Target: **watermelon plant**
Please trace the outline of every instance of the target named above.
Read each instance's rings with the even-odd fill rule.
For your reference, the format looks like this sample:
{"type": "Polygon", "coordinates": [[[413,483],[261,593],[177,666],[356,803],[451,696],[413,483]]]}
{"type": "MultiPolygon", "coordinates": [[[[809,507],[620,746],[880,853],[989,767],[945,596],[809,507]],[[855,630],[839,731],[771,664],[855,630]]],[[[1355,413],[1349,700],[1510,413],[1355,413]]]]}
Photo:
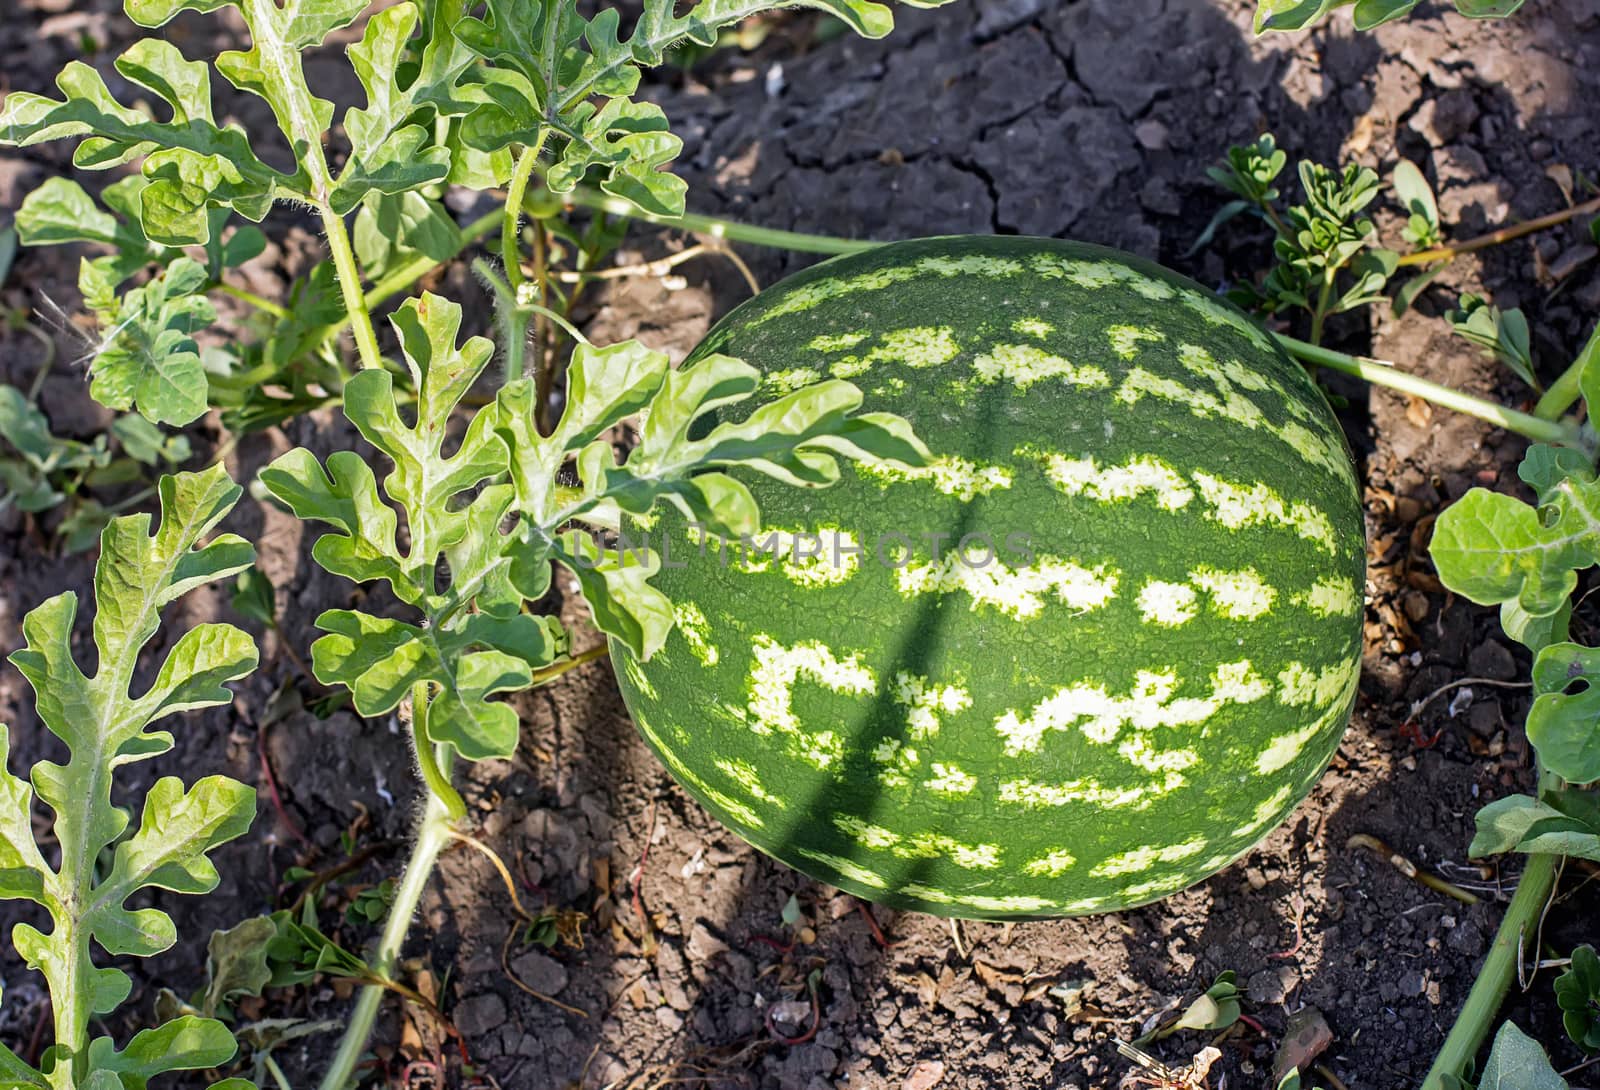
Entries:
{"type": "Polygon", "coordinates": [[[206,539],[242,493],[220,468],[162,478],[158,526],[145,514],[117,517],[105,527],[95,574],[94,674],[84,674],[71,646],[78,599],[69,591],[38,605],[22,622],[26,646],[9,656],[35,692],[35,710],[43,725],[69,749],[66,764],[39,760],[25,780],[7,768],[11,735],[0,725],[0,897],[31,902],[49,916],[49,932],[22,921],[11,932],[15,949],[48,983],[54,1022],[53,1042],[38,1069],[0,1045],[0,1080],[9,1086],[51,1088],[138,1086],[165,1072],[213,1068],[229,1061],[237,1049],[231,1032],[217,1020],[185,1015],[137,1033],[120,1050],[112,1037],[96,1033],[100,1020],[127,1001],[133,983],[124,971],[97,964],[93,945],[112,955],[153,956],[177,942],[174,922],[154,907],[130,908],[126,902],[147,887],[200,895],[214,889],[220,877],[207,853],[246,832],[254,812],[254,790],[224,776],[207,776],[186,787],[178,776],[161,777],[145,791],[139,823],[130,830],[130,812],[112,801],[114,772],[125,765],[163,755],[175,744],[171,733],[150,725],[172,714],[231,702],[226,684],[248,675],[256,666],[257,650],[247,634],[227,624],[198,624],[176,641],[148,689],[132,691],[140,653],[158,632],[162,609],[191,589],[241,571],[253,561],[253,547],[232,533],[206,539]],[[54,866],[35,842],[34,796],[51,810],[58,853],[54,866]]]}
{"type": "MultiPolygon", "coordinates": [[[[119,102],[93,67],[73,61],[56,78],[60,97],[12,91],[0,112],[0,143],[18,146],[76,139],[75,165],[91,171],[138,166],[93,197],[71,178],[51,178],[25,198],[15,220],[23,245],[91,242],[111,252],[81,262],[78,289],[103,332],[89,353],[92,396],[115,410],[135,409],[153,423],[183,425],[214,406],[235,431],[263,427],[338,401],[351,369],[337,342],[342,330],[352,333],[360,369],[386,366],[371,312],[477,240],[498,230],[500,262],[513,293],[528,286],[531,305],[506,307],[507,353],[515,362],[540,305],[564,297],[545,274],[526,281],[521,223],[531,182],[555,194],[575,194],[581,184],[631,209],[669,218],[683,212],[685,185],[666,169],[682,146],[658,106],[634,98],[643,69],[660,64],[676,48],[714,44],[721,29],[767,9],[801,6],[821,9],[863,35],[881,37],[893,26],[890,7],[867,0],[698,1],[680,13],[670,0],[650,0],[626,38],[613,7],[586,18],[574,0],[529,3],[495,0],[482,9],[459,0],[406,0],[373,13],[346,53],[367,100],[335,121],[335,107],[310,84],[302,57],[360,19],[370,0],[125,0],[125,12],[142,27],[161,28],[181,12],[234,10],[249,32],[250,49],[221,52],[208,66],[159,36],[138,41],[115,60],[115,69],[159,107],[119,102]],[[282,300],[265,299],[234,282],[233,271],[267,244],[256,223],[281,202],[313,210],[331,258],[291,286],[282,300]],[[295,160],[282,170],[258,154],[245,128],[218,120],[213,107],[212,72],[267,104],[295,160]],[[460,226],[441,203],[445,185],[507,192],[505,207],[460,226]],[[222,298],[255,312],[245,336],[201,349],[195,335],[214,321],[222,298]]],[[[556,243],[583,274],[618,241],[615,231],[576,232],[552,221],[560,207],[543,203],[535,232],[534,265],[548,274],[556,243]]],[[[932,7],[948,0],[905,0],[932,7]]]]}
{"type": "MultiPolygon", "coordinates": [[[[1600,665],[1600,652],[1571,640],[1572,598],[1581,571],[1600,563],[1600,523],[1594,518],[1600,498],[1591,451],[1534,445],[1519,468],[1519,475],[1535,496],[1534,505],[1505,494],[1475,487],[1438,517],[1431,553],[1444,585],[1479,604],[1499,606],[1503,629],[1533,653],[1534,701],[1525,724],[1539,770],[1538,792],[1497,799],[1479,810],[1469,854],[1480,857],[1525,852],[1527,861],[1490,953],[1424,1085],[1429,1090],[1451,1087],[1476,1053],[1518,969],[1518,961],[1549,901],[1565,856],[1600,862],[1600,713],[1591,681],[1600,665]]],[[[1599,391],[1600,333],[1598,329],[1573,365],[1588,396],[1599,391]]]]}

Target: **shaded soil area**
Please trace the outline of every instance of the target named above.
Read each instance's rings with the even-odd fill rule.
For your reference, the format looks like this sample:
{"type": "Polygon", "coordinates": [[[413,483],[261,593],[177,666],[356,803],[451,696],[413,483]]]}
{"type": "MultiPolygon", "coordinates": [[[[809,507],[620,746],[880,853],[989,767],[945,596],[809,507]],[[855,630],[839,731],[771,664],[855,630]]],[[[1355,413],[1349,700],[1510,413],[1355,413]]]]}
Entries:
{"type": "MultiPolygon", "coordinates": [[[[1297,1011],[1319,1008],[1334,1034],[1321,1062],[1349,1087],[1400,1086],[1420,1078],[1464,996],[1516,879],[1517,862],[1485,870],[1465,858],[1476,808],[1532,784],[1523,721],[1526,656],[1499,633],[1495,615],[1443,594],[1424,551],[1433,515],[1474,484],[1514,490],[1520,440],[1421,403],[1332,381],[1366,484],[1370,555],[1368,653],[1360,706],[1332,767],[1294,817],[1241,862],[1199,886],[1142,910],[1080,920],[962,925],[862,906],[754,853],[687,799],[637,739],[604,662],[516,700],[525,728],[516,760],[478,763],[462,776],[485,839],[509,862],[523,902],[558,913],[567,934],[550,948],[523,947],[501,876],[476,852],[446,855],[408,946],[408,979],[438,1000],[460,1038],[391,1002],[384,1016],[376,1062],[388,1080],[511,1087],[1066,1088],[1120,1085],[1134,1069],[1110,1044],[1231,969],[1253,1023],[1229,1035],[1211,1085],[1269,1086],[1273,1051],[1297,1011]],[[1374,835],[1422,867],[1480,892],[1470,907],[1430,891],[1347,838],[1374,835]],[[1483,679],[1411,711],[1443,684],[1466,676],[1483,679]]],[[[1228,147],[1270,128],[1294,156],[1361,161],[1385,175],[1406,156],[1434,181],[1449,235],[1459,238],[1561,208],[1566,177],[1600,175],[1600,2],[1533,0],[1510,22],[1472,23],[1429,3],[1410,21],[1357,37],[1343,20],[1311,35],[1252,40],[1247,5],[1223,0],[982,0],[927,12],[902,9],[897,33],[882,43],[816,38],[813,16],[783,17],[753,53],[723,52],[651,86],[684,137],[691,209],[774,227],[882,239],[934,233],[1015,232],[1066,236],[1128,248],[1219,286],[1263,268],[1270,237],[1241,219],[1198,254],[1187,251],[1223,198],[1203,173],[1228,147]]],[[[305,654],[316,614],[362,596],[309,561],[313,532],[248,496],[229,526],[259,544],[261,568],[277,583],[284,633],[260,632],[264,665],[228,708],[189,718],[159,770],[225,772],[262,789],[254,832],[217,853],[223,886],[204,901],[162,898],[187,939],[166,955],[134,966],[136,996],[107,1026],[120,1038],[150,1019],[157,988],[196,989],[206,933],[294,899],[279,885],[290,866],[336,867],[353,845],[371,859],[328,889],[323,920],[357,950],[374,932],[340,922],[343,903],[397,869],[417,791],[398,723],[312,715],[279,693],[298,682],[284,639],[305,654]]],[[[1583,225],[1569,225],[1457,261],[1403,320],[1375,311],[1334,321],[1328,341],[1515,405],[1530,391],[1446,330],[1438,315],[1467,289],[1528,311],[1536,357],[1551,374],[1572,356],[1600,307],[1600,269],[1583,225]]],[[[597,343],[635,335],[680,357],[746,290],[732,269],[713,260],[684,265],[681,278],[627,280],[599,299],[585,322],[597,343]]],[[[45,90],[61,64],[80,55],[103,69],[130,35],[114,4],[24,0],[0,28],[0,71],[8,89],[45,90]]],[[[91,559],[57,554],[30,519],[0,514],[0,647],[18,647],[22,612],[65,587],[88,593],[91,559]]],[[[82,353],[70,252],[24,251],[2,293],[5,303],[54,314],[65,362],[82,353]]],[[[227,459],[240,481],[293,444],[323,453],[359,442],[337,413],[321,413],[240,442],[227,459]]],[[[244,272],[251,287],[270,295],[317,256],[310,219],[282,208],[267,220],[273,247],[244,272]]],[[[45,1010],[40,980],[6,951],[0,1038],[26,1051],[45,1010]]],[[[44,386],[43,406],[62,431],[90,435],[105,419],[85,395],[81,364],[61,363],[44,386]]],[[[1600,892],[1569,874],[1543,933],[1554,951],[1593,937],[1600,892]]],[[[1575,1063],[1543,972],[1506,1009],[1567,1067],[1575,1063]]],[[[19,674],[0,668],[0,719],[13,724],[19,765],[52,755],[19,674]]],[[[349,989],[331,982],[273,994],[244,1015],[341,1019],[349,989]]],[[[0,154],[0,215],[68,159],[50,146],[0,154]]],[[[327,1035],[296,1041],[276,1054],[295,1085],[311,1085],[330,1046],[327,1035]]],[[[0,339],[0,380],[26,385],[42,350],[14,331],[0,339]]],[[[170,631],[232,615],[225,587],[184,598],[170,631]]],[[[240,40],[228,24],[185,17],[171,34],[192,52],[240,40]]],[[[436,285],[489,325],[481,286],[457,269],[436,285]]],[[[811,259],[745,248],[762,284],[811,259]]],[[[1209,1038],[1186,1032],[1149,1049],[1180,1069],[1209,1038]]],[[[639,229],[630,247],[652,257],[689,240],[639,229]]],[[[209,420],[191,430],[201,457],[224,439],[209,420]]],[[[314,61],[314,78],[349,81],[332,54],[314,61]]],[[[266,128],[258,104],[227,102],[256,132],[266,128]]],[[[1400,213],[1390,205],[1377,218],[1397,246],[1400,213]]],[[[574,596],[558,587],[554,606],[580,624],[574,596]]],[[[1594,606],[1580,608],[1575,630],[1594,640],[1594,606]]]]}

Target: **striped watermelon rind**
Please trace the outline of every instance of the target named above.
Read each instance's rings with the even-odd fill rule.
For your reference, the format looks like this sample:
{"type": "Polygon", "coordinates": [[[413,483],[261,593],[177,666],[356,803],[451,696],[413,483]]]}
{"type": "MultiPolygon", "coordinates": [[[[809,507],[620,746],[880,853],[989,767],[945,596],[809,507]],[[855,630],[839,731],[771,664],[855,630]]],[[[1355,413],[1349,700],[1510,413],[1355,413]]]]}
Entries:
{"type": "Polygon", "coordinates": [[[683,787],[740,836],[799,870],[874,902],[972,919],[1081,914],[1124,909],[1174,893],[1222,869],[1282,822],[1313,785],[1336,749],[1355,699],[1360,650],[1365,547],[1357,481],[1347,446],[1323,395],[1247,316],[1190,281],[1150,263],[1100,247],[1027,237],[917,239],[831,260],[793,276],[729,313],[695,352],[735,355],[761,370],[773,394],[830,375],[857,383],[871,408],[904,415],[937,457],[929,468],[849,467],[832,489],[792,489],[746,475],[782,551],[707,540],[673,511],[635,529],[669,556],[655,583],[676,603],[677,626],[661,652],[643,663],[613,642],[619,682],[638,729],[683,787]],[[964,562],[933,546],[981,532],[995,545],[991,564],[971,541],[964,562]]]}

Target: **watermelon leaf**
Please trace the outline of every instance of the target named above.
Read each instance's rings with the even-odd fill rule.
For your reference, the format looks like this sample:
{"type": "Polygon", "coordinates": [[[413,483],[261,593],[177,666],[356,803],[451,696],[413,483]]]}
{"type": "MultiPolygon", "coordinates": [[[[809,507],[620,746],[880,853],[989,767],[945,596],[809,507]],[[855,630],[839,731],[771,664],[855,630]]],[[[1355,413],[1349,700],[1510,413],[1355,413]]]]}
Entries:
{"type": "Polygon", "coordinates": [[[1302,29],[1319,21],[1335,8],[1353,2],[1353,0],[1258,0],[1253,27],[1258,35],[1267,31],[1290,31],[1302,29]]]}
{"type": "Polygon", "coordinates": [[[116,181],[103,192],[103,199],[112,208],[131,208],[135,215],[122,217],[101,209],[80,184],[67,178],[51,178],[26,196],[16,214],[16,225],[21,243],[32,246],[85,242],[111,246],[116,253],[108,259],[103,259],[114,272],[118,283],[151,261],[160,259],[167,249],[152,244],[140,228],[137,217],[138,194],[149,184],[145,178],[135,176],[116,181]]]}
{"type": "Polygon", "coordinates": [[[1540,492],[1538,509],[1504,494],[1475,487],[1438,517],[1430,552],[1444,584],[1478,604],[1497,604],[1514,599],[1531,616],[1547,616],[1558,611],[1577,585],[1577,572],[1600,562],[1600,488],[1591,469],[1574,459],[1558,461],[1548,448],[1534,446],[1520,472],[1540,492]]]}
{"type": "MultiPolygon", "coordinates": [[[[808,6],[828,12],[865,37],[880,38],[893,27],[889,6],[867,0],[789,0],[771,3],[736,0],[699,0],[680,14],[673,0],[647,0],[629,38],[621,39],[619,11],[603,6],[591,20],[580,13],[576,0],[529,3],[518,0],[489,0],[483,18],[468,16],[453,21],[456,40],[485,64],[460,70],[447,98],[467,108],[461,131],[462,144],[481,154],[500,155],[499,183],[509,178],[509,151],[515,146],[543,147],[553,138],[554,156],[545,173],[545,182],[554,192],[566,192],[591,175],[606,192],[654,215],[675,216],[683,213],[686,184],[665,170],[682,148],[681,140],[670,132],[666,116],[656,104],[633,101],[643,68],[661,64],[670,50],[685,45],[713,46],[721,29],[764,9],[808,6]]],[[[914,6],[933,7],[949,0],[918,0],[914,6]]]]}
{"type": "Polygon", "coordinates": [[[1581,784],[1600,780],[1600,687],[1600,650],[1566,642],[1553,644],[1540,651],[1534,663],[1533,676],[1536,697],[1527,719],[1527,733],[1545,768],[1568,781],[1581,784]],[[1579,687],[1577,692],[1568,691],[1575,685],[1579,687]]]}
{"type": "Polygon", "coordinates": [[[392,466],[381,482],[362,456],[349,451],[333,453],[324,467],[305,449],[290,450],[261,472],[263,486],[302,519],[320,521],[335,529],[318,540],[312,555],[324,569],[355,581],[386,580],[400,600],[421,612],[420,625],[349,610],[329,610],[316,623],[327,634],[313,644],[313,671],[322,683],[347,687],[360,714],[372,717],[390,712],[419,685],[434,692],[425,722],[426,737],[471,759],[510,756],[517,742],[516,713],[502,704],[487,703],[487,696],[531,685],[534,673],[566,652],[566,635],[556,619],[522,614],[523,597],[511,586],[510,538],[500,530],[514,495],[510,485],[490,483],[509,469],[509,449],[492,426],[499,416],[496,408],[476,413],[450,454],[444,454],[450,418],[488,363],[493,347],[481,336],[459,343],[461,307],[427,293],[403,305],[391,319],[417,398],[405,411],[388,371],[363,371],[345,385],[345,415],[392,466]],[[402,549],[397,512],[405,517],[406,545],[402,549]],[[441,561],[449,581],[439,584],[441,561]]]}
{"type": "Polygon", "coordinates": [[[1537,508],[1501,493],[1474,488],[1439,516],[1430,550],[1444,585],[1480,604],[1499,604],[1506,632],[1537,653],[1532,676],[1536,698],[1528,716],[1527,732],[1545,768],[1571,783],[1600,781],[1600,733],[1594,726],[1600,715],[1600,698],[1591,687],[1600,670],[1600,651],[1566,641],[1578,571],[1600,562],[1600,486],[1581,452],[1538,445],[1531,447],[1518,473],[1537,495],[1537,508]]]}
{"type": "Polygon", "coordinates": [[[1478,1085],[1478,1090],[1569,1090],[1569,1084],[1557,1073],[1544,1049],[1509,1020],[1502,1024],[1495,1037],[1478,1085]]]}
{"type": "MultiPolygon", "coordinates": [[[[173,246],[205,243],[211,234],[207,208],[223,206],[259,221],[276,198],[307,195],[303,177],[292,177],[272,169],[255,155],[243,130],[217,127],[212,111],[210,75],[206,64],[186,60],[173,44],[151,37],[136,42],[113,63],[120,75],[155,95],[171,113],[171,121],[161,122],[141,111],[118,103],[96,70],[81,62],[70,62],[56,78],[60,100],[24,91],[8,96],[0,120],[5,143],[23,146],[64,138],[81,138],[73,162],[84,169],[109,169],[143,156],[141,172],[149,184],[140,191],[137,213],[143,234],[154,241],[173,246]]],[[[160,5],[134,1],[126,6],[136,22],[160,5]]]]}
{"type": "Polygon", "coordinates": [[[608,552],[601,549],[587,534],[570,534],[562,537],[566,549],[558,546],[553,555],[575,576],[596,625],[602,631],[645,653],[652,653],[662,645],[674,624],[672,602],[647,581],[660,567],[660,555],[651,550],[619,548],[608,552]]]}
{"type": "MultiPolygon", "coordinates": [[[[1257,35],[1269,31],[1294,31],[1311,27],[1337,8],[1354,4],[1353,21],[1357,30],[1365,31],[1406,16],[1418,5],[1419,0],[1258,0],[1254,26],[1257,35]]],[[[1509,16],[1522,6],[1525,0],[1455,0],[1456,11],[1469,18],[1493,18],[1509,16]]]]}
{"type": "Polygon", "coordinates": [[[1543,800],[1521,795],[1495,800],[1479,810],[1476,816],[1476,833],[1469,848],[1470,856],[1481,857],[1513,851],[1534,854],[1555,854],[1570,855],[1600,862],[1600,803],[1590,794],[1571,788],[1547,794],[1543,800]]]}
{"type": "Polygon", "coordinates": [[[402,89],[401,70],[409,42],[421,20],[417,5],[405,2],[375,13],[369,20],[360,41],[349,48],[348,55],[367,96],[367,107],[349,109],[344,116],[344,127],[351,144],[351,155],[331,194],[330,205],[339,216],[358,206],[364,199],[377,194],[395,195],[414,191],[448,176],[450,151],[443,147],[428,147],[430,131],[416,120],[423,105],[418,96],[431,89],[424,81],[414,81],[402,89]]]}
{"type": "MultiPolygon", "coordinates": [[[[216,1067],[230,1060],[237,1051],[237,1044],[231,1031],[220,1020],[184,1015],[153,1028],[142,1030],[131,1039],[126,1049],[117,1052],[109,1037],[99,1037],[90,1044],[89,1064],[92,1071],[110,1073],[117,1078],[103,1082],[106,1087],[145,1086],[152,1077],[172,1071],[201,1070],[216,1067]]],[[[91,1081],[90,1086],[100,1085],[91,1081]]]]}
{"type": "Polygon", "coordinates": [[[1555,613],[1542,616],[1535,616],[1526,611],[1515,598],[1501,603],[1500,610],[1500,622],[1506,634],[1526,647],[1536,655],[1550,644],[1565,641],[1568,635],[1572,612],[1571,600],[1566,601],[1555,613]]]}
{"type": "Polygon", "coordinates": [[[1600,959],[1592,945],[1584,944],[1573,949],[1569,967],[1553,983],[1558,1005],[1563,1013],[1563,1024],[1571,1040],[1588,1053],[1600,1052],[1600,959]]]}
{"type": "Polygon", "coordinates": [[[204,267],[190,257],[180,257],[172,262],[161,276],[122,295],[115,311],[100,314],[108,331],[91,364],[91,395],[102,404],[121,411],[136,408],[150,423],[184,425],[206,412],[206,376],[193,335],[215,320],[215,311],[203,293],[209,279],[204,267]]]}
{"type": "MultiPolygon", "coordinates": [[[[227,683],[248,675],[257,663],[256,648],[245,633],[227,624],[199,624],[177,641],[142,695],[131,692],[143,649],[157,635],[161,609],[187,591],[241,571],[254,560],[250,545],[228,533],[200,545],[242,493],[217,465],[203,472],[165,477],[160,483],[161,519],[152,534],[150,515],[122,516],[107,523],[95,575],[95,673],[90,677],[76,664],[72,638],[78,598],[70,591],[44,602],[24,618],[25,647],[10,658],[33,689],[38,719],[68,747],[67,763],[38,762],[27,782],[5,769],[10,734],[0,726],[0,897],[32,901],[46,909],[54,924],[49,935],[22,923],[13,932],[18,953],[47,978],[56,1015],[56,1062],[70,1064],[76,1085],[123,1085],[106,1073],[129,1077],[132,1086],[161,1071],[213,1067],[228,1060],[237,1048],[227,1027],[210,1019],[181,1018],[142,1032],[120,1053],[109,1037],[88,1040],[91,1017],[108,1013],[127,999],[132,984],[123,970],[93,966],[91,941],[111,955],[151,956],[172,946],[177,937],[173,920],[157,907],[126,908],[128,899],[149,887],[190,894],[211,892],[220,878],[207,853],[246,831],[256,809],[253,789],[221,776],[204,777],[187,789],[177,777],[159,778],[144,796],[141,816],[129,836],[130,814],[112,801],[112,769],[167,752],[173,735],[149,726],[169,714],[231,702],[227,683]],[[62,864],[52,869],[35,846],[31,821],[34,794],[52,810],[62,864]],[[94,862],[109,850],[109,864],[101,870],[94,862]]],[[[42,1086],[44,1081],[8,1052],[0,1055],[0,1071],[22,1084],[42,1086]]]]}

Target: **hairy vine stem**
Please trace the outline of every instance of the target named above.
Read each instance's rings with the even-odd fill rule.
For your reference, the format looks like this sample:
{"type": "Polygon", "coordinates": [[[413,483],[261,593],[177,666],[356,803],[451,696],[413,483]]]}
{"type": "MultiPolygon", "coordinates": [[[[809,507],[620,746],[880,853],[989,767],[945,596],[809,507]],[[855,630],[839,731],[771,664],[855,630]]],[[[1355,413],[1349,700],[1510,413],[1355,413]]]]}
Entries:
{"type": "MultiPolygon", "coordinates": [[[[425,683],[413,697],[422,699],[420,705],[414,704],[412,717],[419,764],[428,787],[425,804],[419,816],[414,842],[377,948],[369,964],[376,974],[387,979],[393,974],[413,918],[439,855],[453,838],[453,822],[465,812],[453,815],[451,802],[435,789],[434,776],[441,778],[455,804],[461,805],[460,795],[450,786],[451,752],[448,746],[434,746],[426,740],[427,695],[425,683]]],[[[365,1049],[387,987],[370,983],[362,988],[337,1050],[321,1082],[319,1090],[345,1090],[353,1081],[356,1065],[365,1049]]]]}
{"type": "MultiPolygon", "coordinates": [[[[363,310],[368,314],[368,325],[370,329],[370,314],[373,308],[406,289],[440,266],[442,262],[426,256],[418,256],[401,265],[373,285],[362,297],[363,310]]],[[[496,210],[480,217],[460,229],[460,245],[450,257],[456,257],[502,222],[503,212],[496,210]]],[[[309,343],[319,346],[353,322],[353,316],[347,305],[346,312],[342,318],[314,330],[309,339],[309,343]]]]}
{"type": "Polygon", "coordinates": [[[549,132],[548,126],[541,126],[535,142],[524,147],[515,163],[508,187],[501,236],[501,249],[506,279],[514,293],[525,283],[520,266],[519,230],[528,186],[549,132]]]}
{"type": "Polygon", "coordinates": [[[429,696],[427,682],[418,682],[413,689],[412,729],[414,749],[420,772],[430,795],[441,802],[450,820],[455,821],[465,817],[466,809],[464,801],[451,783],[447,772],[437,759],[427,731],[427,716],[429,696]]]}
{"type": "Polygon", "coordinates": [[[330,254],[333,259],[348,321],[352,328],[363,368],[374,369],[382,367],[382,359],[370,313],[365,298],[359,268],[344,221],[329,208],[323,205],[318,209],[324,225],[330,254]]]}
{"type": "MultiPolygon", "coordinates": [[[[1461,1009],[1422,1084],[1421,1090],[1446,1090],[1446,1076],[1459,1078],[1486,1038],[1518,968],[1525,944],[1551,895],[1562,856],[1551,854],[1528,855],[1528,862],[1484,962],[1461,1009]]],[[[1541,788],[1548,788],[1553,781],[1548,773],[1541,773],[1541,788]]]]}

